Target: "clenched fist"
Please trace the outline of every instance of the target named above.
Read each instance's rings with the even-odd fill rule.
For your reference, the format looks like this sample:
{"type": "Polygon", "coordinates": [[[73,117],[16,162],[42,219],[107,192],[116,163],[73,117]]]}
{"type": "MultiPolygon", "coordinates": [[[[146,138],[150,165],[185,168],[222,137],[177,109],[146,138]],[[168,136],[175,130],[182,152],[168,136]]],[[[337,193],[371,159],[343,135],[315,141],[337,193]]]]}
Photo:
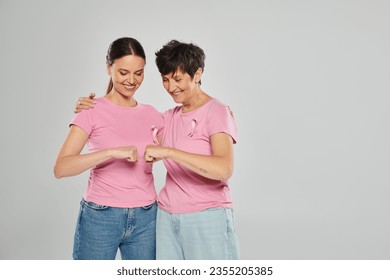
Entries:
{"type": "Polygon", "coordinates": [[[145,161],[150,162],[166,158],[169,150],[169,148],[163,146],[149,145],[147,147],[146,145],[144,156],[145,161]]]}
{"type": "Polygon", "coordinates": [[[130,162],[134,162],[138,161],[138,154],[137,147],[135,146],[128,146],[126,147],[120,147],[110,148],[110,152],[112,157],[116,159],[126,159],[130,162]]]}

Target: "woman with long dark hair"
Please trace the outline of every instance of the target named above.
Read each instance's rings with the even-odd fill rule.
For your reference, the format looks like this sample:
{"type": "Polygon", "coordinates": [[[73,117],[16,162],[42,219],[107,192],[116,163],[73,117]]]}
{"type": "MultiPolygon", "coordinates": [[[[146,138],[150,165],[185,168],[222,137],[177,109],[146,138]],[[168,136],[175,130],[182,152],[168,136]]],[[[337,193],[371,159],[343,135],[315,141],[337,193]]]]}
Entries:
{"type": "Polygon", "coordinates": [[[76,114],[70,124],[70,131],[58,155],[54,169],[55,176],[58,178],[77,175],[90,169],[90,174],[87,189],[82,199],[74,240],[73,259],[115,259],[119,247],[122,259],[155,259],[156,217],[156,194],[151,163],[146,162],[143,157],[146,145],[153,143],[156,134],[163,124],[162,115],[153,106],[138,103],[134,97],[144,78],[145,54],[142,46],[136,39],[126,37],[115,40],[110,46],[106,57],[107,71],[110,78],[109,85],[105,96],[95,99],[95,107],[76,114]],[[90,152],[84,154],[80,154],[87,143],[90,152]]]}

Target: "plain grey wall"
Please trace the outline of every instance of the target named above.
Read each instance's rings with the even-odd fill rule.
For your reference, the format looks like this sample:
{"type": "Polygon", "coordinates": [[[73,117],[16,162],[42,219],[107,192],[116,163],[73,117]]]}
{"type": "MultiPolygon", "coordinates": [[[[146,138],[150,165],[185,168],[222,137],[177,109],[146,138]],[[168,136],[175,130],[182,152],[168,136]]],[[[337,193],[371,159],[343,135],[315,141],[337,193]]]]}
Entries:
{"type": "MultiPolygon", "coordinates": [[[[0,0],[0,72],[1,92],[0,115],[1,135],[0,156],[1,170],[0,259],[71,259],[73,235],[80,198],[86,187],[87,172],[79,176],[56,180],[52,171],[54,160],[67,133],[76,99],[93,91],[102,96],[108,81],[104,58],[109,43],[120,36],[136,37],[144,46],[147,54],[146,77],[136,96],[138,101],[155,105],[160,110],[165,110],[175,105],[162,87],[160,78],[154,63],[154,52],[170,39],[196,42],[205,50],[207,58],[202,83],[203,89],[230,106],[234,112],[239,129],[239,142],[235,148],[236,155],[235,172],[231,182],[235,204],[235,215],[243,259],[390,259],[390,135],[389,131],[390,79],[390,2],[386,0],[268,1],[263,0],[133,1],[34,1],[0,0]]],[[[155,168],[157,189],[164,183],[164,167],[158,164],[155,168]]]]}

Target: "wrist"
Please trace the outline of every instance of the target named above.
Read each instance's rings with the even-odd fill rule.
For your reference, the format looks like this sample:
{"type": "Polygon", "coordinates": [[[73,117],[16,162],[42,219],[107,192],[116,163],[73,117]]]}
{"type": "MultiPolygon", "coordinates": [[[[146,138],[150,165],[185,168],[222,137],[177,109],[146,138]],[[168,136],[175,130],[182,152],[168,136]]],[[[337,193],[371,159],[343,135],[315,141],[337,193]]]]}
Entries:
{"type": "Polygon", "coordinates": [[[114,150],[110,148],[109,148],[105,150],[104,156],[108,159],[114,158],[114,150]]]}
{"type": "Polygon", "coordinates": [[[172,156],[173,151],[174,153],[173,148],[167,147],[166,147],[165,153],[165,157],[163,158],[171,158],[172,156]]]}

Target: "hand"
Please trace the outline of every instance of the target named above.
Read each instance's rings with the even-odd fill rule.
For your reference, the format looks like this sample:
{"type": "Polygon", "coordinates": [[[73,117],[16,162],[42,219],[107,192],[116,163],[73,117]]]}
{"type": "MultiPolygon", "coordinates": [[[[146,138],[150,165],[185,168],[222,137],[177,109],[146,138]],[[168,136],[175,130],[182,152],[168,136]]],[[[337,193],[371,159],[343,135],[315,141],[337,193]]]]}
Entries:
{"type": "Polygon", "coordinates": [[[135,146],[128,146],[126,147],[119,147],[111,148],[110,151],[111,156],[116,159],[125,159],[130,162],[137,162],[138,160],[138,154],[137,147],[135,146]]]}
{"type": "Polygon", "coordinates": [[[166,158],[168,154],[169,148],[163,146],[149,145],[145,148],[145,150],[144,157],[145,161],[150,162],[154,162],[154,161],[166,158]]]}
{"type": "Polygon", "coordinates": [[[94,107],[95,103],[95,101],[93,100],[95,96],[95,93],[89,93],[91,94],[87,97],[80,97],[76,103],[76,104],[75,108],[74,113],[78,113],[82,111],[83,110],[89,109],[94,107]]]}

